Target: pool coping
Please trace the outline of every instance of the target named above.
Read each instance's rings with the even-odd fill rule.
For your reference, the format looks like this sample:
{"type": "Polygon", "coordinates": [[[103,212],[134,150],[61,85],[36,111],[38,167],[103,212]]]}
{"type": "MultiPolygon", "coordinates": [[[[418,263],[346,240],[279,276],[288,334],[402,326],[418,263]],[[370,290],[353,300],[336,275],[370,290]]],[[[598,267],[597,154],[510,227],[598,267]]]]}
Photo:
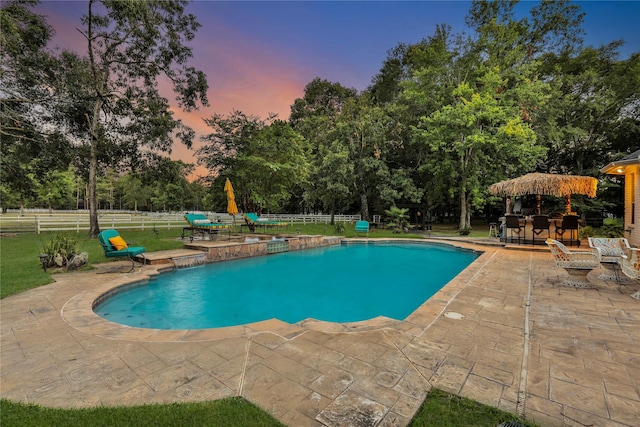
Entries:
{"type": "Polygon", "coordinates": [[[56,282],[1,299],[0,396],[13,401],[65,408],[147,405],[161,403],[210,401],[238,395],[256,404],[288,426],[316,426],[358,425],[365,415],[375,427],[407,426],[432,386],[519,415],[545,426],[595,425],[640,426],[640,327],[640,302],[629,296],[640,287],[640,280],[622,285],[598,279],[596,270],[591,275],[594,289],[575,289],[560,285],[567,273],[554,265],[551,253],[485,246],[481,243],[457,242],[453,245],[485,252],[410,318],[402,322],[379,318],[360,324],[331,324],[311,321],[294,325],[268,321],[260,325],[245,325],[244,329],[223,328],[199,337],[193,330],[189,334],[129,336],[131,327],[118,326],[120,332],[105,333],[97,324],[82,333],[61,317],[63,309],[72,310],[74,299],[99,287],[143,280],[158,273],[158,266],[149,266],[131,273],[117,273],[113,267],[128,265],[122,261],[95,265],[95,270],[53,275],[56,282]]]}
{"type": "Polygon", "coordinates": [[[61,310],[61,316],[68,325],[81,332],[105,338],[129,341],[162,342],[197,342],[249,336],[257,333],[270,332],[282,337],[290,338],[310,330],[325,332],[355,332],[376,330],[391,327],[398,328],[416,336],[444,313],[451,300],[469,283],[469,279],[477,272],[491,255],[491,251],[474,249],[458,245],[453,242],[443,242],[396,238],[371,240],[367,239],[343,239],[344,244],[379,244],[391,242],[405,242],[423,245],[433,245],[450,247],[479,253],[478,257],[409,315],[404,321],[381,316],[357,322],[330,322],[309,318],[293,324],[274,318],[258,322],[226,327],[205,329],[167,330],[134,327],[109,321],[95,313],[94,308],[103,300],[130,287],[146,283],[164,272],[175,270],[164,265],[145,265],[137,275],[120,275],[100,285],[76,294],[65,303],[61,310]]]}

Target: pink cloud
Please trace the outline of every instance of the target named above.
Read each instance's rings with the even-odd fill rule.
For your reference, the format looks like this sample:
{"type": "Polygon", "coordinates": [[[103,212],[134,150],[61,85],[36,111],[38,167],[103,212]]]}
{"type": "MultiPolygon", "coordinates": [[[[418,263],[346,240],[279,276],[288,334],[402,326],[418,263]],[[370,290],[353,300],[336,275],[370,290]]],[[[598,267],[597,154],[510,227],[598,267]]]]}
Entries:
{"type": "MultiPolygon", "coordinates": [[[[202,120],[216,114],[227,115],[235,110],[265,118],[271,113],[276,113],[280,119],[288,119],[291,106],[295,99],[303,95],[305,86],[310,80],[311,71],[303,67],[292,66],[293,61],[285,54],[264,45],[259,41],[246,39],[244,35],[236,33],[222,23],[212,23],[215,33],[207,33],[205,27],[195,38],[193,65],[206,73],[210,88],[207,95],[211,106],[189,113],[175,110],[174,114],[195,130],[197,136],[194,142],[194,150],[203,145],[199,140],[200,136],[205,135],[211,131],[202,120]]],[[[193,153],[177,142],[171,157],[191,163],[196,163],[193,153]]],[[[205,168],[199,167],[194,175],[204,175],[208,173],[205,168]]]]}
{"type": "MultiPolygon", "coordinates": [[[[305,85],[315,76],[310,68],[299,64],[294,54],[238,31],[211,13],[205,13],[200,21],[202,25],[192,44],[194,55],[189,64],[205,72],[210,87],[208,93],[210,106],[188,113],[182,112],[178,107],[173,108],[174,114],[195,130],[194,150],[201,146],[199,138],[211,131],[202,121],[215,113],[226,115],[235,110],[265,118],[270,113],[276,113],[280,119],[288,119],[291,106],[295,99],[303,95],[305,85]]],[[[48,23],[57,31],[52,43],[56,47],[75,51],[82,55],[86,55],[86,41],[77,29],[81,27],[80,16],[86,12],[86,4],[68,1],[41,2],[36,13],[46,15],[48,23]]],[[[192,151],[176,141],[170,158],[191,163],[197,163],[192,151]]],[[[174,95],[168,90],[167,82],[161,80],[162,92],[173,102],[174,95]]],[[[195,175],[207,175],[206,169],[199,167],[195,175]]]]}

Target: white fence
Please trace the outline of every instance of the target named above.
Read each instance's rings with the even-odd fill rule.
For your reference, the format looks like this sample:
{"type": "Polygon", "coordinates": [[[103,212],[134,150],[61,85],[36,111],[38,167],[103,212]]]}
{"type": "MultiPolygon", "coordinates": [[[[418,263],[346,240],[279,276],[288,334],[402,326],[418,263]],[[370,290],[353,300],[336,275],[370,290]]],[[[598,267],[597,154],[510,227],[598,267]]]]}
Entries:
{"type": "MultiPolygon", "coordinates": [[[[50,215],[48,211],[41,212],[24,212],[21,216],[11,213],[0,215],[0,232],[33,232],[37,233],[55,231],[71,231],[80,232],[89,230],[89,216],[87,211],[70,211],[66,213],[56,212],[50,215]]],[[[182,213],[112,213],[100,212],[99,217],[100,228],[153,230],[179,228],[185,227],[186,223],[182,213]]],[[[261,216],[266,218],[282,220],[291,224],[330,224],[331,215],[293,214],[266,214],[261,216]]],[[[201,212],[214,222],[218,222],[241,225],[244,221],[242,214],[233,217],[227,213],[201,212]]],[[[360,220],[361,215],[334,215],[335,222],[348,222],[352,223],[360,220]]]]}

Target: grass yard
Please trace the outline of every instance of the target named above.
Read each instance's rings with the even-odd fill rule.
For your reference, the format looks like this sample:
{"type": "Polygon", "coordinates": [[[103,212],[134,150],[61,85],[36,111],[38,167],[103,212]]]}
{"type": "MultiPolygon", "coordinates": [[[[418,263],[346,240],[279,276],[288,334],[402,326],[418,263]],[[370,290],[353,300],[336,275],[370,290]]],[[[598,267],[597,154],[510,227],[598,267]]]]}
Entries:
{"type": "MultiPolygon", "coordinates": [[[[160,405],[148,405],[133,407],[100,407],[74,410],[47,408],[36,405],[18,404],[5,400],[0,401],[0,425],[10,427],[26,427],[53,426],[69,427],[100,426],[131,426],[150,425],[159,427],[168,426],[259,427],[282,427],[283,424],[256,406],[242,398],[228,398],[224,400],[192,403],[179,403],[160,405]]],[[[513,415],[485,405],[436,389],[432,389],[409,425],[411,427],[494,427],[503,422],[517,422],[526,427],[536,427],[536,424],[524,421],[513,415]]]]}
{"type": "MultiPolygon", "coordinates": [[[[4,235],[0,236],[0,299],[36,287],[51,283],[52,279],[50,273],[43,271],[38,258],[44,244],[53,237],[56,233],[49,232],[40,234],[26,233],[4,235]]],[[[181,240],[180,236],[182,232],[181,228],[169,229],[161,229],[157,236],[150,228],[144,231],[136,230],[123,230],[119,233],[129,242],[134,242],[138,245],[146,247],[147,252],[181,248],[189,239],[181,240]]],[[[280,232],[321,235],[339,235],[347,237],[355,237],[354,224],[346,224],[344,232],[336,232],[335,227],[328,224],[293,224],[280,232]]],[[[58,232],[76,239],[78,252],[88,252],[90,263],[101,263],[111,261],[104,256],[102,248],[96,239],[89,239],[86,233],[64,232],[58,232]]],[[[392,230],[378,229],[372,229],[369,234],[370,238],[396,237],[411,238],[424,238],[422,234],[414,233],[394,234],[392,230]]],[[[446,236],[454,236],[458,234],[455,225],[447,224],[434,226],[433,235],[446,236]]],[[[486,231],[482,232],[483,236],[488,233],[488,225],[486,231]]],[[[477,231],[479,236],[482,231],[477,231]]]]}
{"type": "MultiPolygon", "coordinates": [[[[4,399],[0,401],[0,425],[5,426],[132,426],[143,425],[166,426],[184,425],[203,426],[283,426],[277,420],[251,403],[241,398],[232,398],[209,402],[148,405],[136,407],[99,407],[87,409],[58,409],[11,402],[4,399]]],[[[38,259],[44,245],[54,233],[39,234],[26,233],[0,236],[0,297],[4,298],[52,282],[51,270],[44,273],[38,259]]],[[[409,426],[449,426],[453,427],[470,426],[496,426],[501,422],[518,420],[516,416],[433,388],[409,426]]],[[[181,229],[177,228],[173,230],[161,230],[157,236],[152,230],[124,230],[120,233],[126,240],[146,247],[148,252],[181,248],[185,242],[180,239],[181,229]]],[[[64,233],[77,240],[77,252],[88,252],[90,264],[108,262],[97,240],[88,238],[84,233],[64,233]]],[[[353,224],[347,224],[343,232],[336,233],[334,227],[327,224],[296,225],[288,226],[288,233],[336,235],[351,237],[355,235],[353,224]]],[[[390,230],[371,229],[369,238],[392,237],[423,238],[422,233],[395,234],[390,230]]],[[[458,236],[456,224],[434,225],[432,236],[458,236]]],[[[482,224],[474,227],[471,237],[476,234],[484,238],[488,233],[488,226],[482,224]]],[[[536,425],[519,420],[524,426],[532,427],[536,425]]]]}
{"type": "Polygon", "coordinates": [[[1,400],[0,425],[8,427],[37,427],[44,426],[79,427],[90,426],[94,427],[129,426],[186,426],[247,427],[280,427],[284,425],[256,406],[242,398],[228,398],[217,401],[148,405],[132,407],[100,407],[72,410],[67,409],[47,408],[36,405],[17,404],[6,400],[1,400]]]}

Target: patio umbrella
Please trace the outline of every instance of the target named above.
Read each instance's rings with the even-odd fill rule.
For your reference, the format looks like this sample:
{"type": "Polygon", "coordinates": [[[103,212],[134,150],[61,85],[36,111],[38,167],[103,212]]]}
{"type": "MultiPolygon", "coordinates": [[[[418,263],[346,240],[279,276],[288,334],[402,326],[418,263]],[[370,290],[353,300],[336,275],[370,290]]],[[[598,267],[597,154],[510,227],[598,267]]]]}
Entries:
{"type": "Polygon", "coordinates": [[[228,205],[227,206],[227,212],[233,217],[234,229],[235,227],[235,217],[238,213],[238,209],[235,201],[235,197],[233,187],[230,180],[227,178],[225,183],[224,190],[227,194],[228,205]]]}
{"type": "Polygon", "coordinates": [[[489,192],[494,195],[518,196],[535,194],[537,197],[537,213],[540,213],[540,195],[549,195],[559,197],[566,197],[566,212],[571,212],[571,194],[580,194],[585,195],[591,198],[595,197],[597,188],[597,179],[589,176],[582,176],[538,173],[530,173],[523,176],[509,180],[503,181],[493,184],[489,188],[489,192]]]}

